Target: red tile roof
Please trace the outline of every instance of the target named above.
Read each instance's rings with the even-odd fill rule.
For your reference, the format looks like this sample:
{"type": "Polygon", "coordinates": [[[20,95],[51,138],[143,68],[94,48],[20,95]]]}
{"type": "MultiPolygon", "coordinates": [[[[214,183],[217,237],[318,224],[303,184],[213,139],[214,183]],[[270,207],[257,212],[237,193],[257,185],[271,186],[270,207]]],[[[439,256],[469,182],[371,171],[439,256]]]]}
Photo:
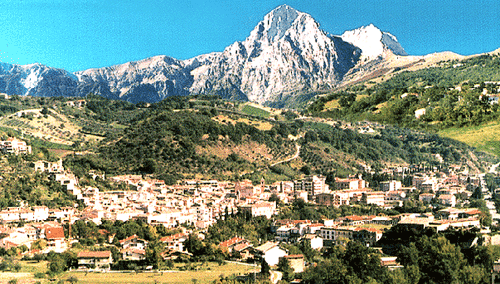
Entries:
{"type": "Polygon", "coordinates": [[[239,252],[240,251],[241,251],[249,247],[251,247],[251,245],[249,245],[249,244],[245,242],[246,243],[241,243],[234,246],[234,250],[239,252]]]}
{"type": "Polygon", "coordinates": [[[159,240],[162,242],[168,242],[180,239],[187,236],[185,235],[187,234],[181,233],[177,233],[179,234],[176,234],[169,236],[164,237],[159,240]]]}
{"type": "Polygon", "coordinates": [[[138,236],[134,234],[134,235],[131,236],[125,239],[119,241],[120,243],[121,244],[122,244],[133,239],[143,240],[144,242],[144,240],[139,238],[138,236]]]}
{"type": "Polygon", "coordinates": [[[78,253],[77,258],[107,258],[111,257],[111,251],[83,251],[78,253]]]}
{"type": "Polygon", "coordinates": [[[226,248],[238,243],[244,241],[244,239],[238,237],[234,237],[231,239],[220,243],[219,246],[223,247],[227,247],[226,248]]]}
{"type": "Polygon", "coordinates": [[[290,259],[297,259],[304,258],[304,255],[302,254],[297,254],[295,255],[289,255],[285,256],[285,258],[290,259]]]}
{"type": "Polygon", "coordinates": [[[351,216],[347,216],[344,218],[350,221],[360,221],[365,219],[361,216],[353,215],[351,216]]]}
{"type": "Polygon", "coordinates": [[[49,227],[51,228],[46,228],[45,235],[47,240],[54,239],[63,239],[65,238],[64,233],[64,229],[61,227],[49,227]]]}

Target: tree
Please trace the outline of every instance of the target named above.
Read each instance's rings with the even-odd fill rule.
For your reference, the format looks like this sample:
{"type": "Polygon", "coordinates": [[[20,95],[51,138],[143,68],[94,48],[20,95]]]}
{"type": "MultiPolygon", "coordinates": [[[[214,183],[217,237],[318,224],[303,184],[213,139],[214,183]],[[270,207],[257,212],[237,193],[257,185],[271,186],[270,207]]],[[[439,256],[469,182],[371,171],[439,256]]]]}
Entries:
{"type": "Polygon", "coordinates": [[[46,240],[42,239],[38,239],[40,240],[36,240],[31,246],[31,249],[34,250],[44,250],[46,248],[47,244],[46,240]]]}
{"type": "Polygon", "coordinates": [[[194,256],[198,256],[202,255],[204,250],[204,246],[203,242],[199,239],[197,235],[193,234],[189,234],[188,238],[185,243],[185,246],[188,252],[192,253],[194,256]]]}
{"type": "Polygon", "coordinates": [[[360,243],[355,241],[350,241],[347,245],[344,258],[344,263],[349,268],[350,274],[357,275],[357,277],[366,282],[370,279],[386,279],[387,275],[387,269],[381,266],[381,263],[379,255],[374,253],[372,249],[364,246],[360,243]]]}
{"type": "Polygon", "coordinates": [[[51,261],[48,265],[49,271],[56,274],[61,273],[65,271],[67,267],[66,265],[66,261],[61,257],[62,256],[56,255],[51,261]]]}
{"type": "Polygon", "coordinates": [[[47,107],[43,107],[41,111],[39,112],[42,114],[46,116],[47,115],[50,113],[49,109],[47,107]]]}
{"type": "Polygon", "coordinates": [[[290,265],[289,261],[286,257],[282,257],[279,259],[278,266],[278,271],[280,271],[284,274],[283,275],[282,279],[286,281],[290,281],[294,279],[294,271],[290,265]]]}
{"type": "Polygon", "coordinates": [[[419,252],[418,261],[419,270],[421,271],[421,278],[420,282],[429,283],[458,283],[460,278],[460,272],[466,263],[463,255],[458,247],[452,244],[443,236],[437,236],[431,237],[423,236],[416,242],[416,247],[419,252]]]}
{"type": "Polygon", "coordinates": [[[261,262],[261,269],[260,274],[265,277],[268,277],[270,273],[270,267],[266,260],[263,258],[261,262]]]}
{"type": "Polygon", "coordinates": [[[316,266],[312,266],[306,270],[303,274],[303,279],[304,283],[308,284],[323,283],[348,283],[347,278],[349,277],[347,267],[339,259],[334,257],[321,262],[316,266]]]}
{"type": "Polygon", "coordinates": [[[154,269],[158,269],[162,267],[163,261],[163,259],[161,255],[164,249],[164,245],[160,242],[156,240],[157,241],[153,241],[149,242],[145,252],[146,254],[146,263],[153,266],[154,269]]]}

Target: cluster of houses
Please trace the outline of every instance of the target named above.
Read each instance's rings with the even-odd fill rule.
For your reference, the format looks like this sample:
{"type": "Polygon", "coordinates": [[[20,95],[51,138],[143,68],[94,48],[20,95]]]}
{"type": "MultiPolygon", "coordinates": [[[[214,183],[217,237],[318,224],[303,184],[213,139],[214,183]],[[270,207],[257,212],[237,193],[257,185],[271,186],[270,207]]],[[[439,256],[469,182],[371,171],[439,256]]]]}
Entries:
{"type": "MultiPolygon", "coordinates": [[[[304,255],[289,255],[279,244],[307,242],[312,249],[320,249],[325,246],[342,245],[349,241],[358,241],[368,246],[374,246],[382,236],[384,230],[396,225],[422,228],[431,227],[439,231],[452,227],[480,227],[481,210],[475,209],[458,209],[468,204],[468,199],[477,187],[484,188],[484,182],[480,177],[458,172],[451,168],[443,172],[404,168],[387,169],[388,173],[398,179],[381,182],[378,188],[370,188],[368,183],[360,176],[345,178],[336,178],[330,188],[324,176],[312,175],[298,180],[274,182],[268,185],[263,178],[257,186],[248,180],[236,182],[223,182],[215,180],[185,180],[173,186],[166,185],[162,180],[146,179],[139,175],[126,175],[111,177],[95,172],[90,172],[89,176],[94,179],[106,179],[116,183],[125,183],[130,190],[102,191],[97,187],[81,187],[78,178],[64,168],[61,161],[57,162],[37,161],[32,164],[34,171],[46,172],[53,181],[60,183],[67,192],[75,196],[85,207],[48,208],[44,206],[24,206],[8,208],[0,211],[0,221],[3,225],[0,229],[0,247],[7,249],[24,245],[29,249],[36,240],[45,240],[47,244],[45,251],[61,252],[67,249],[70,241],[64,235],[62,224],[70,224],[78,220],[91,221],[99,225],[103,220],[117,221],[140,220],[149,224],[175,228],[182,224],[190,225],[199,230],[204,230],[221,218],[237,212],[245,212],[253,217],[263,216],[269,219],[277,214],[276,199],[287,204],[298,198],[323,206],[347,206],[355,204],[372,204],[387,208],[402,206],[404,202],[418,195],[418,202],[430,207],[441,206],[445,208],[433,214],[403,214],[396,216],[349,216],[332,220],[311,221],[307,220],[276,220],[271,228],[275,235],[274,241],[255,246],[240,236],[221,242],[220,247],[225,249],[237,259],[265,259],[271,265],[276,265],[281,257],[287,258],[297,272],[304,269],[304,255]],[[406,175],[412,175],[412,184],[404,187],[400,180],[406,175]]],[[[126,260],[144,260],[148,242],[134,235],[119,241],[122,257],[126,260]]],[[[166,259],[174,259],[182,255],[189,255],[183,243],[187,240],[187,231],[160,239],[168,249],[161,255],[166,259]]],[[[110,252],[93,252],[85,251],[78,254],[79,266],[108,268],[113,260],[110,252]]]]}
{"type": "MultiPolygon", "coordinates": [[[[485,96],[491,105],[498,104],[500,96],[500,82],[488,81],[483,84],[476,84],[470,88],[473,90],[477,89],[481,90],[481,94],[479,98],[481,100],[485,96]]],[[[415,110],[415,118],[418,119],[427,113],[427,108],[422,108],[415,110]]],[[[462,93],[463,87],[461,86],[457,86],[453,88],[448,89],[451,91],[455,90],[462,93]]],[[[411,94],[406,93],[401,96],[401,99],[409,95],[419,96],[415,93],[411,94]]],[[[432,88],[432,86],[428,86],[425,88],[432,88]]]]}

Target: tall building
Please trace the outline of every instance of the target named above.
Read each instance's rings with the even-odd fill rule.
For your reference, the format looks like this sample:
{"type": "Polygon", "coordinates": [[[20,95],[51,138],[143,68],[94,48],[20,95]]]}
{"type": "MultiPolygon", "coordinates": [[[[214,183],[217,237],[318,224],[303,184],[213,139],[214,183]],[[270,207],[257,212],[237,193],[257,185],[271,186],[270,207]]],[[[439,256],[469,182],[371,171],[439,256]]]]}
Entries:
{"type": "Polygon", "coordinates": [[[307,176],[301,180],[295,181],[294,186],[294,190],[297,191],[302,190],[307,192],[309,196],[314,196],[318,194],[326,192],[328,190],[328,186],[326,183],[326,177],[322,176],[312,175],[311,176],[307,176]]]}

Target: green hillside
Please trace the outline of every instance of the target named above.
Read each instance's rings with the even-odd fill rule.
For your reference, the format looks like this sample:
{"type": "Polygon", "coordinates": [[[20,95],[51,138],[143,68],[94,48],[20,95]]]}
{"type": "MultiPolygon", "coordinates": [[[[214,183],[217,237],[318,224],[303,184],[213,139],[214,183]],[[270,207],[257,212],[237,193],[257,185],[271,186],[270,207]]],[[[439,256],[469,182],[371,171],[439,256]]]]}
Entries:
{"type": "MultiPolygon", "coordinates": [[[[90,169],[111,174],[141,174],[163,179],[170,183],[186,178],[214,178],[224,180],[233,180],[245,178],[258,181],[263,177],[270,182],[278,180],[295,179],[307,174],[324,174],[331,182],[335,176],[345,176],[359,173],[366,169],[379,170],[389,166],[405,165],[432,166],[462,165],[478,171],[484,167],[483,163],[495,159],[491,156],[475,152],[465,144],[433,134],[374,123],[346,123],[329,119],[301,118],[293,111],[276,113],[234,101],[230,102],[211,96],[172,97],[156,104],[133,104],[121,101],[114,101],[91,95],[84,99],[85,103],[77,107],[71,105],[75,98],[24,98],[19,101],[18,109],[39,109],[31,116],[4,116],[0,121],[6,136],[19,136],[35,147],[33,154],[25,158],[30,161],[44,159],[55,160],[63,156],[65,165],[83,179],[90,169]]],[[[453,132],[443,132],[443,136],[451,137],[456,136],[453,132]]],[[[483,147],[464,141],[483,150],[488,150],[489,144],[483,147]]],[[[356,99],[363,100],[370,97],[359,94],[356,99]]],[[[340,105],[345,103],[339,98],[336,102],[340,105]]],[[[335,111],[334,104],[329,105],[335,111]]]]}
{"type": "Polygon", "coordinates": [[[77,172],[84,173],[92,168],[109,173],[133,173],[148,174],[172,182],[182,178],[200,177],[205,178],[232,179],[248,178],[257,181],[264,177],[269,181],[298,178],[302,175],[315,173],[328,176],[330,181],[335,176],[344,176],[357,173],[363,169],[370,168],[375,170],[394,165],[411,165],[444,166],[452,164],[472,167],[475,171],[484,167],[481,163],[493,159],[486,155],[477,158],[480,154],[463,144],[450,139],[443,139],[438,136],[396,127],[388,127],[379,124],[367,126],[373,130],[368,134],[361,133],[358,128],[346,124],[337,125],[311,120],[306,121],[295,119],[275,121],[259,121],[254,114],[250,117],[245,113],[239,113],[234,109],[228,110],[221,107],[221,102],[194,107],[192,98],[190,103],[184,104],[181,98],[176,98],[174,102],[165,101],[144,110],[142,114],[132,121],[121,137],[103,140],[95,154],[68,157],[66,163],[77,172]],[[294,158],[298,146],[300,146],[299,156],[294,158]],[[439,162],[438,153],[445,163],[439,162]],[[267,127],[260,127],[265,123],[267,127]]]}
{"type": "Polygon", "coordinates": [[[379,121],[379,122],[426,129],[437,129],[477,125],[494,120],[498,118],[498,104],[490,104],[490,96],[498,95],[500,86],[489,82],[500,82],[500,55],[485,55],[461,61],[450,61],[442,62],[439,66],[412,72],[407,71],[396,74],[391,79],[368,88],[361,84],[342,91],[319,97],[307,109],[308,113],[314,116],[329,117],[338,119],[379,121]],[[425,114],[418,118],[414,117],[417,109],[425,109],[425,114]],[[487,95],[482,94],[487,91],[487,95]]]}
{"type": "Polygon", "coordinates": [[[358,84],[347,89],[319,97],[307,107],[308,115],[342,120],[355,121],[366,120],[435,132],[443,136],[461,141],[481,150],[496,154],[500,154],[500,145],[497,134],[496,123],[499,117],[500,110],[496,101],[500,94],[500,55],[483,55],[464,60],[444,61],[433,67],[412,72],[408,71],[400,72],[384,82],[377,84],[358,84]]]}

